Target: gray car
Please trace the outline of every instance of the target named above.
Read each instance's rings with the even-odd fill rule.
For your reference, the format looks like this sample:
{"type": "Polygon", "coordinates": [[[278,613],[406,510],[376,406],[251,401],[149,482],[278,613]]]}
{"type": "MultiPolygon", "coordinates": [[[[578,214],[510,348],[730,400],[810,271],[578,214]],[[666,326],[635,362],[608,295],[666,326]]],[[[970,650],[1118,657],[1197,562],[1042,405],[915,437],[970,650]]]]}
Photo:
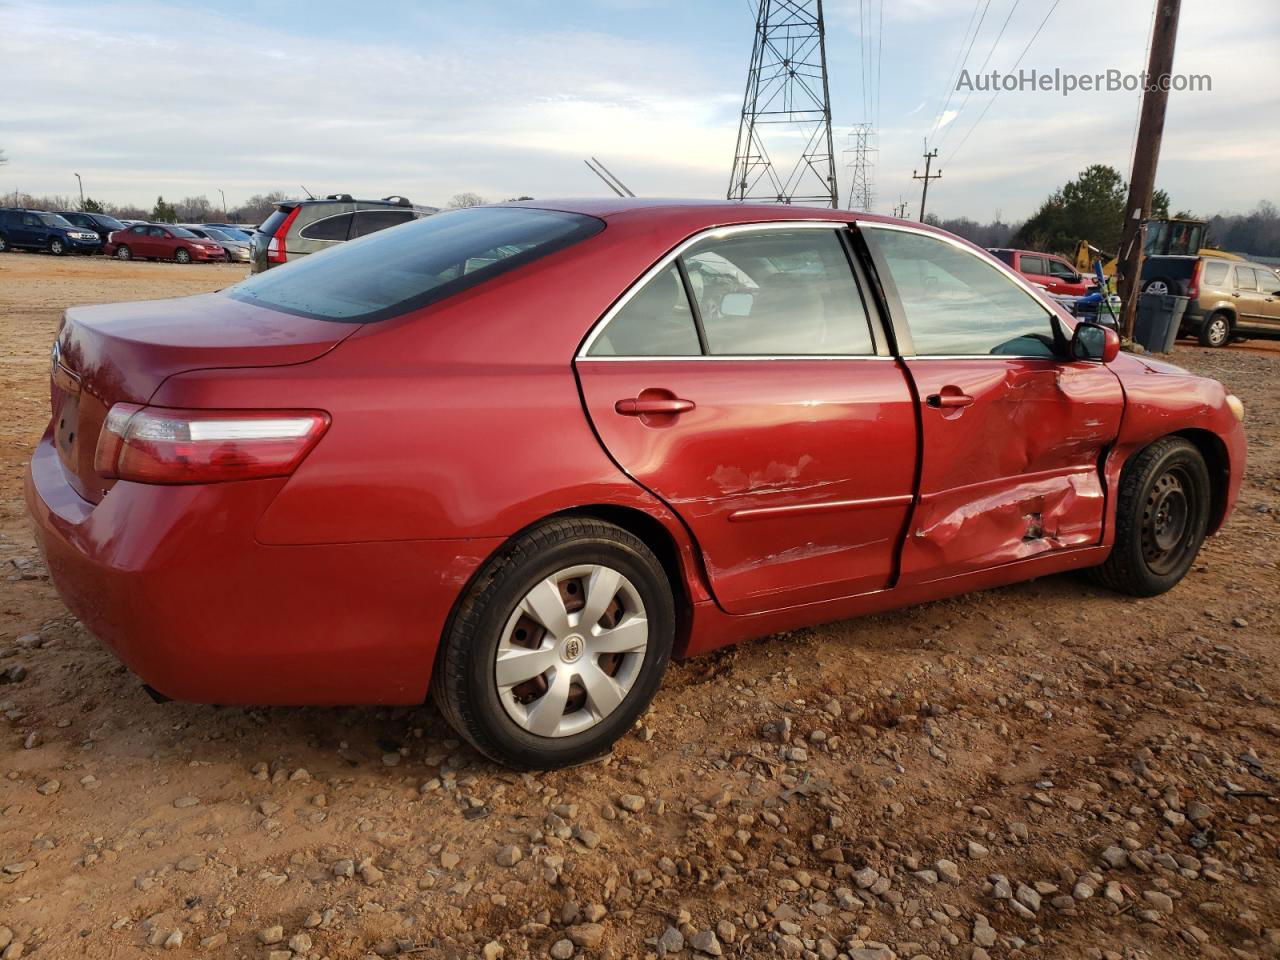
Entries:
{"type": "Polygon", "coordinates": [[[438,212],[438,208],[413,205],[405,197],[393,196],[377,200],[358,200],[347,194],[334,194],[324,198],[276,203],[274,212],[254,231],[252,247],[252,273],[261,272],[293,259],[330,248],[334,245],[438,212]]]}
{"type": "Polygon", "coordinates": [[[219,244],[225,250],[229,262],[248,263],[251,259],[251,243],[247,236],[236,236],[234,232],[226,229],[204,225],[180,224],[183,228],[200,237],[219,244]]]}

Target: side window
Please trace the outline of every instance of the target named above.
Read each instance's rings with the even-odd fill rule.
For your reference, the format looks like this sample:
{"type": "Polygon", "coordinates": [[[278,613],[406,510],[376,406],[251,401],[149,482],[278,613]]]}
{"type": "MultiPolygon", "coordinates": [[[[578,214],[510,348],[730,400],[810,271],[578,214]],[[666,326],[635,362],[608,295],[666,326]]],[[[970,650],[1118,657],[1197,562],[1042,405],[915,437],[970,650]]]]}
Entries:
{"type": "Polygon", "coordinates": [[[1036,256],[1031,256],[1023,255],[1020,261],[1020,271],[1027,274],[1042,275],[1046,275],[1046,267],[1044,258],[1036,256]]]}
{"type": "Polygon", "coordinates": [[[1253,291],[1258,289],[1255,280],[1254,272],[1251,268],[1237,266],[1235,269],[1236,273],[1236,279],[1235,288],[1239,290],[1253,291]]]}
{"type": "Polygon", "coordinates": [[[1229,271],[1229,267],[1226,263],[1206,261],[1204,266],[1203,281],[1206,286],[1219,287],[1224,285],[1229,271]]]}
{"type": "Polygon", "coordinates": [[[1055,357],[1058,334],[1051,312],[1034,297],[987,260],[939,237],[905,231],[866,227],[861,231],[872,251],[881,278],[897,295],[918,356],[971,356],[991,354],[1009,356],[1055,357]]]}
{"type": "Polygon", "coordinates": [[[1076,271],[1065,263],[1057,260],[1048,260],[1049,274],[1051,276],[1064,279],[1070,279],[1077,276],[1076,271]]]}
{"type": "Polygon", "coordinates": [[[130,228],[130,232],[137,235],[145,235],[149,229],[144,225],[137,225],[130,228]]]}
{"type": "Polygon", "coordinates": [[[170,236],[164,228],[152,226],[148,228],[147,232],[151,237],[164,238],[170,236]]]}
{"type": "Polygon", "coordinates": [[[701,351],[693,315],[677,268],[673,265],[652,278],[623,305],[591,345],[587,356],[647,357],[652,356],[699,356],[701,351]]]}
{"type": "Polygon", "coordinates": [[[710,355],[867,355],[874,352],[868,319],[847,255],[835,229],[802,229],[798,230],[771,230],[707,239],[691,247],[683,256],[710,355]]]}
{"type": "Polygon", "coordinates": [[[1280,277],[1274,272],[1268,269],[1261,269],[1255,268],[1255,273],[1257,277],[1259,287],[1265,294],[1272,295],[1280,290],[1280,277]]]}
{"type": "Polygon", "coordinates": [[[25,214],[22,221],[24,226],[39,226],[40,224],[38,218],[30,214],[25,214]]]}
{"type": "Polygon", "coordinates": [[[354,220],[350,235],[351,239],[371,234],[415,219],[412,211],[359,211],[354,216],[354,220]]]}
{"type": "Polygon", "coordinates": [[[315,221],[303,228],[299,235],[303,239],[325,241],[343,241],[347,240],[353,217],[351,213],[347,213],[328,217],[315,221]]]}

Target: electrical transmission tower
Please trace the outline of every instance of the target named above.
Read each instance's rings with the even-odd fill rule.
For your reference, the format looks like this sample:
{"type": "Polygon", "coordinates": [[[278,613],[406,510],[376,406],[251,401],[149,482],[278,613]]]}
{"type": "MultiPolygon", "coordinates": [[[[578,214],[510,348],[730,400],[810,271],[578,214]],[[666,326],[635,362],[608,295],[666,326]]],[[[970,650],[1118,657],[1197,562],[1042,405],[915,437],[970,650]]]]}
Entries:
{"type": "Polygon", "coordinates": [[[876,153],[874,124],[868,123],[861,123],[854,126],[850,134],[851,146],[843,152],[847,159],[851,153],[853,158],[845,163],[851,169],[851,179],[847,205],[848,209],[871,213],[874,201],[874,163],[869,155],[876,153]]]}
{"type": "Polygon", "coordinates": [[[831,125],[831,112],[827,75],[822,0],[759,0],[752,57],[748,75],[732,172],[727,199],[785,203],[819,203],[838,208],[839,200],[831,125]],[[786,145],[803,144],[798,157],[786,145]]]}

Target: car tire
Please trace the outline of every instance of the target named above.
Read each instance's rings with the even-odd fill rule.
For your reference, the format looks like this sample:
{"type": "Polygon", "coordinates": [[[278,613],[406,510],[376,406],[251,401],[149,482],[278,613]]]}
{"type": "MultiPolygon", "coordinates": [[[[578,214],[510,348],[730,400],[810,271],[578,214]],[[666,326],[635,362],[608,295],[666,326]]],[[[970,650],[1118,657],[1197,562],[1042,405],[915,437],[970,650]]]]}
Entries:
{"type": "Polygon", "coordinates": [[[66,251],[66,247],[64,241],[55,237],[49,241],[48,249],[51,254],[55,256],[62,256],[66,251]]]}
{"type": "Polygon", "coordinates": [[[113,255],[117,259],[123,261],[130,261],[133,255],[129,247],[122,244],[118,245],[113,255]]]}
{"type": "Polygon", "coordinates": [[[180,264],[187,264],[191,263],[192,259],[191,253],[186,248],[180,248],[175,252],[174,257],[175,261],[180,264]]]}
{"type": "Polygon", "coordinates": [[[1228,345],[1231,339],[1232,328],[1231,319],[1227,313],[1219,311],[1213,314],[1204,321],[1198,333],[1198,340],[1201,345],[1207,347],[1223,347],[1228,345]]]}
{"type": "Polygon", "coordinates": [[[675,628],[674,597],[663,567],[643,541],[619,527],[590,517],[568,517],[545,522],[523,533],[486,564],[465,595],[446,628],[432,677],[432,697],[451,726],[480,752],[498,762],[517,769],[555,769],[587,761],[607,752],[648,706],[660,684],[670,658],[675,628]],[[589,626],[581,621],[598,609],[603,610],[589,626]]]}
{"type": "Polygon", "coordinates": [[[1207,466],[1197,447],[1181,437],[1165,437],[1137,453],[1122,471],[1117,500],[1115,544],[1106,562],[1090,571],[1096,581],[1109,588],[1141,598],[1161,594],[1176,585],[1192,566],[1207,533],[1211,501],[1211,486],[1207,466]]]}
{"type": "Polygon", "coordinates": [[[1173,293],[1173,285],[1167,278],[1154,278],[1147,283],[1143,289],[1143,293],[1148,293],[1164,295],[1169,295],[1173,293]]]}

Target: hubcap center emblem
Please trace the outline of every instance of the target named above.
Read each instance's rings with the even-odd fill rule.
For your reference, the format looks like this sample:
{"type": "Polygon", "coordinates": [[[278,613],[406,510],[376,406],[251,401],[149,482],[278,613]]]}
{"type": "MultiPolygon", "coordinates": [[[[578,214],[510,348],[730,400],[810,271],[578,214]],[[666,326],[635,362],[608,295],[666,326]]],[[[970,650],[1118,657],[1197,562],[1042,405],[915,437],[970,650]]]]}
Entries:
{"type": "Polygon", "coordinates": [[[585,641],[581,636],[574,634],[565,638],[562,644],[561,652],[561,656],[564,661],[571,663],[577,661],[581,656],[585,648],[585,641]]]}

